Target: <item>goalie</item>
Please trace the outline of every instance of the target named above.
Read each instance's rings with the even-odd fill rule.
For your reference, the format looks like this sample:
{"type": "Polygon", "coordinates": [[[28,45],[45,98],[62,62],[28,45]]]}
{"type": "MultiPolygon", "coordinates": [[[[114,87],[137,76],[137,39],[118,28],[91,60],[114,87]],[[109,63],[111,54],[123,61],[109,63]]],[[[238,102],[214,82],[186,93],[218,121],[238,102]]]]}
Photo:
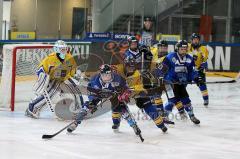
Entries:
{"type": "Polygon", "coordinates": [[[53,112],[52,103],[51,105],[51,100],[57,93],[67,91],[74,95],[76,102],[79,101],[83,101],[82,96],[79,96],[80,90],[76,87],[76,83],[72,77],[76,76],[80,76],[80,72],[76,73],[76,69],[77,65],[72,55],[68,52],[68,48],[64,41],[60,40],[55,42],[53,48],[53,52],[43,59],[38,67],[37,73],[38,79],[33,87],[34,93],[35,91],[36,96],[34,100],[30,101],[29,105],[24,115],[34,118],[39,118],[39,114],[42,108],[47,104],[53,112]],[[76,98],[80,98],[77,100],[76,98]]]}

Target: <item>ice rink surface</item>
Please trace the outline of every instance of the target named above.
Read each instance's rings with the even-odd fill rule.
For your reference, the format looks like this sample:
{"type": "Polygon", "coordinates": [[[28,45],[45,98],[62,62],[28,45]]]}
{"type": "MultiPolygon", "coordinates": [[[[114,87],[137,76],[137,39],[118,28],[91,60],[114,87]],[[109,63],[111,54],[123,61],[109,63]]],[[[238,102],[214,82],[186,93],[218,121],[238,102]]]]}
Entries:
{"type": "Polygon", "coordinates": [[[113,133],[111,128],[112,124],[110,112],[92,119],[84,121],[73,134],[69,135],[64,132],[50,140],[41,140],[42,134],[52,134],[59,130],[70,122],[59,121],[52,117],[52,113],[43,112],[41,119],[33,119],[25,117],[23,110],[13,112],[7,111],[0,111],[0,159],[43,159],[47,158],[56,159],[83,159],[87,158],[108,159],[128,159],[144,159],[148,158],[155,159],[155,158],[162,159],[240,159],[240,83],[227,83],[223,84],[209,84],[208,88],[210,96],[210,104],[208,108],[204,108],[200,92],[195,85],[189,85],[188,88],[194,109],[195,115],[199,118],[201,122],[200,126],[195,126],[189,121],[182,121],[174,117],[175,126],[168,127],[168,131],[165,135],[156,127],[152,121],[145,118],[141,113],[137,115],[140,111],[133,105],[129,107],[135,115],[139,126],[145,139],[143,144],[134,134],[133,130],[129,127],[125,121],[122,121],[120,128],[120,133],[113,133]]]}

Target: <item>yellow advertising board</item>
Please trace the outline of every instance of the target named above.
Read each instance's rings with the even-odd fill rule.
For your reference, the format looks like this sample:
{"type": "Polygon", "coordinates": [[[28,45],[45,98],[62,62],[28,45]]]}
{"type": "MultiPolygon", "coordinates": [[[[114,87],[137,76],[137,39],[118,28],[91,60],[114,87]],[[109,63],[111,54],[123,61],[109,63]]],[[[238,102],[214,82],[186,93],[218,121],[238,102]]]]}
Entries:
{"type": "Polygon", "coordinates": [[[36,36],[35,37],[35,32],[11,32],[11,40],[35,40],[36,36]]]}
{"type": "Polygon", "coordinates": [[[157,40],[161,40],[159,39],[163,40],[170,41],[176,41],[180,40],[181,36],[180,38],[180,35],[176,35],[166,34],[157,34],[157,40]]]}

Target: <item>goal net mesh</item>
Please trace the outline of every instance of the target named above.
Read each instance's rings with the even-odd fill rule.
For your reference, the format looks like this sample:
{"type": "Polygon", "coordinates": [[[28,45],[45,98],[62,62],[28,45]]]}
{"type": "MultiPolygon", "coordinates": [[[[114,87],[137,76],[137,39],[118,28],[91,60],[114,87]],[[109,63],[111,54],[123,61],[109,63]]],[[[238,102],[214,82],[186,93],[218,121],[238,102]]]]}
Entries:
{"type": "Polygon", "coordinates": [[[11,107],[11,97],[15,103],[26,103],[26,108],[28,103],[33,96],[32,87],[36,79],[36,71],[39,64],[42,59],[52,52],[52,45],[36,44],[9,44],[3,46],[3,65],[1,78],[0,89],[0,107],[4,107],[8,108],[11,107]],[[13,77],[15,80],[15,97],[16,98],[12,97],[13,77]],[[16,62],[14,65],[14,55],[16,58],[16,62]],[[14,77],[13,70],[15,70],[16,77],[14,77]]]}

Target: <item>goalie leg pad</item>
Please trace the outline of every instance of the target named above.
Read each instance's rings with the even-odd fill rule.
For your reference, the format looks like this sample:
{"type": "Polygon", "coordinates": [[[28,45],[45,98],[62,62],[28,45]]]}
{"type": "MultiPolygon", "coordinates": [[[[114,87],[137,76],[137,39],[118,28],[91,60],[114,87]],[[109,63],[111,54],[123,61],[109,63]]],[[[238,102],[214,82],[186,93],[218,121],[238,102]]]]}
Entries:
{"type": "Polygon", "coordinates": [[[37,95],[42,95],[45,89],[46,91],[49,84],[50,79],[49,75],[43,72],[41,72],[38,76],[38,78],[36,82],[33,87],[33,89],[37,95]]]}
{"type": "MultiPolygon", "coordinates": [[[[37,95],[37,97],[29,103],[28,110],[25,112],[29,111],[35,115],[36,117],[39,116],[39,113],[41,110],[46,104],[46,100],[43,95],[37,95]]],[[[59,83],[55,81],[51,81],[48,86],[47,88],[47,92],[49,95],[50,99],[55,95],[57,91],[60,84],[59,83]]]]}

